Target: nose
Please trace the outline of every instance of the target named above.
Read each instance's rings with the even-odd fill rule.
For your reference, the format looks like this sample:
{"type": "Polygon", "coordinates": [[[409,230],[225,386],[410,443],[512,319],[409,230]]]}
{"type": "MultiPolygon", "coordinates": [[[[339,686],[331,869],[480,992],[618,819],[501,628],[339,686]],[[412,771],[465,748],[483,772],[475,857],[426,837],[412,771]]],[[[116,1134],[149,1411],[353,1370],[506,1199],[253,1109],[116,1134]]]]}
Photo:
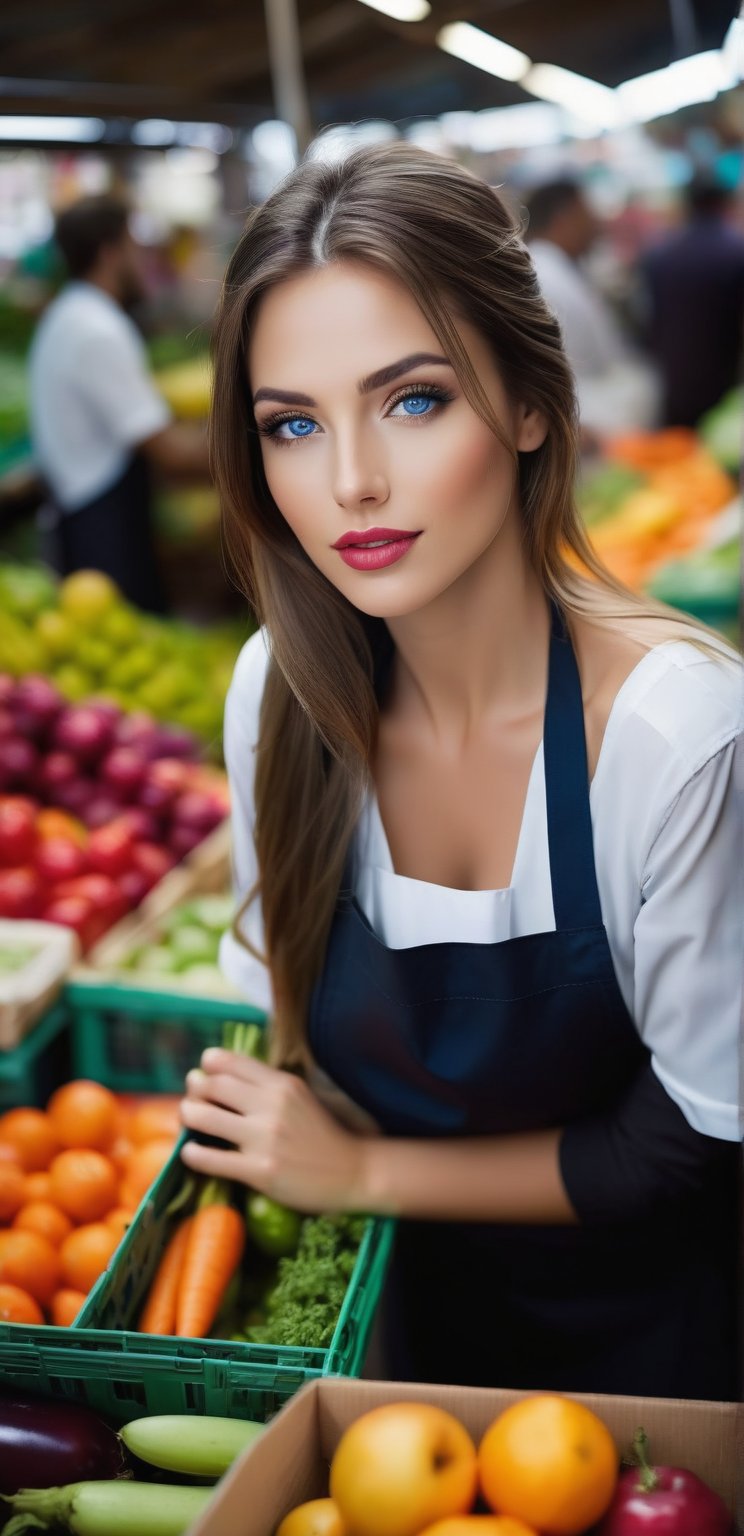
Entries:
{"type": "Polygon", "coordinates": [[[333,472],[333,494],[337,504],[345,510],[352,510],[362,507],[371,507],[384,504],[389,496],[389,486],[386,470],[372,443],[364,440],[362,434],[357,432],[337,439],[333,472]]]}

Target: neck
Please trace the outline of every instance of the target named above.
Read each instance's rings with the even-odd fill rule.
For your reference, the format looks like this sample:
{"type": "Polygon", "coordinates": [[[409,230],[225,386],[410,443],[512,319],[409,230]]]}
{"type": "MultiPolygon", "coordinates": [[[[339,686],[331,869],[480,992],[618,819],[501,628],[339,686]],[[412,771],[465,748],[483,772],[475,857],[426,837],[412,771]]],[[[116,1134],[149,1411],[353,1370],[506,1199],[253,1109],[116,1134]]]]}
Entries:
{"type": "Polygon", "coordinates": [[[98,288],[109,296],[117,303],[121,304],[121,296],[118,285],[113,275],[101,269],[94,269],[82,280],[98,288]]]}
{"type": "Polygon", "coordinates": [[[543,707],[546,687],[550,617],[544,589],[525,556],[517,516],[511,516],[479,560],[431,604],[414,614],[387,622],[397,653],[390,708],[420,711],[437,738],[464,746],[488,716],[492,720],[514,719],[543,707]]]}

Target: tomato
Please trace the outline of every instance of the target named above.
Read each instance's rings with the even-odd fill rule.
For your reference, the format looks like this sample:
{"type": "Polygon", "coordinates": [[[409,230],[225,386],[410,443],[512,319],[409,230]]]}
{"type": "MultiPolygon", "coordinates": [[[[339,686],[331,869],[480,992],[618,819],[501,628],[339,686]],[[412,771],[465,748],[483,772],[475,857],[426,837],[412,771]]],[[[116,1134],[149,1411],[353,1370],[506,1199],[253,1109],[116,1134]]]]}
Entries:
{"type": "Polygon", "coordinates": [[[87,866],[86,854],[73,838],[62,836],[49,837],[40,840],[35,857],[35,866],[41,878],[53,886],[60,882],[83,874],[87,866]]]}
{"type": "Polygon", "coordinates": [[[72,897],[85,899],[91,907],[106,915],[109,921],[115,921],[124,914],[127,904],[114,879],[107,875],[96,873],[88,873],[63,881],[55,890],[55,897],[65,898],[72,897]]]}
{"type": "Polygon", "coordinates": [[[32,857],[36,841],[35,822],[35,805],[26,797],[9,795],[0,797],[0,866],[14,868],[28,863],[32,857]]]}
{"type": "Polygon", "coordinates": [[[27,919],[38,917],[43,895],[42,883],[35,869],[28,866],[14,868],[0,869],[0,918],[27,919]]]}
{"type": "Polygon", "coordinates": [[[248,1234],[260,1250],[270,1256],[278,1258],[292,1254],[296,1251],[299,1240],[301,1219],[297,1212],[293,1211],[261,1194],[254,1193],[249,1195],[246,1204],[246,1222],[248,1234]]]}
{"type": "Polygon", "coordinates": [[[91,870],[110,876],[115,876],[124,872],[132,866],[133,837],[127,826],[117,820],[98,828],[90,834],[87,852],[91,870]]]}

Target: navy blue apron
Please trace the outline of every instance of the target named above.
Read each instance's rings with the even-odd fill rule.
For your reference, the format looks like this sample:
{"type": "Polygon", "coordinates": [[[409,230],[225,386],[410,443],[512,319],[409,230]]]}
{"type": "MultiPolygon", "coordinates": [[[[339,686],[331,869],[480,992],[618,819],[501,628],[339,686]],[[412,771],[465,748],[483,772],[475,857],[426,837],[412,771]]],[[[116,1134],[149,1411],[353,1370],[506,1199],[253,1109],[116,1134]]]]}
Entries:
{"type": "MultiPolygon", "coordinates": [[[[347,865],[322,974],[311,1001],[308,1038],[316,1063],[391,1136],[424,1138],[538,1131],[611,1108],[649,1058],[619,991],[603,921],[595,872],[581,685],[571,642],[556,610],[553,617],[543,746],[555,930],[491,944],[456,942],[390,949],[376,937],[353,895],[352,865],[347,865]]],[[[722,1275],[721,1222],[716,1193],[709,1189],[685,1206],[647,1220],[563,1226],[401,1221],[388,1296],[391,1368],[397,1378],[469,1384],[673,1396],[726,1397],[731,1390],[733,1341],[721,1314],[732,1306],[722,1275]]]]}

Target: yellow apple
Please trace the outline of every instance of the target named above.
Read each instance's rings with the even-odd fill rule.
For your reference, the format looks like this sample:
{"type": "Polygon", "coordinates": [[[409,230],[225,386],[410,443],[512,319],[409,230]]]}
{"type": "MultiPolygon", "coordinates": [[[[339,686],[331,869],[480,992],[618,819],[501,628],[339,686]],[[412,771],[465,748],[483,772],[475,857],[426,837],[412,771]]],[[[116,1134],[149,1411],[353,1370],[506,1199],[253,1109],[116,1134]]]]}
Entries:
{"type": "Polygon", "coordinates": [[[473,1442],[463,1426],[450,1414],[434,1406],[415,1403],[397,1403],[376,1408],[355,1421],[343,1435],[331,1463],[330,1493],[340,1510],[349,1536],[417,1536],[426,1526],[449,1515],[462,1514],[473,1507],[477,1484],[477,1458],[473,1442]]]}
{"type": "Polygon", "coordinates": [[[347,1536],[339,1510],[331,1498],[322,1498],[304,1503],[290,1512],[281,1523],[276,1532],[276,1536],[347,1536]]]}
{"type": "Polygon", "coordinates": [[[508,1516],[482,1515],[451,1516],[428,1527],[420,1536],[538,1536],[536,1529],[508,1516]]]}

